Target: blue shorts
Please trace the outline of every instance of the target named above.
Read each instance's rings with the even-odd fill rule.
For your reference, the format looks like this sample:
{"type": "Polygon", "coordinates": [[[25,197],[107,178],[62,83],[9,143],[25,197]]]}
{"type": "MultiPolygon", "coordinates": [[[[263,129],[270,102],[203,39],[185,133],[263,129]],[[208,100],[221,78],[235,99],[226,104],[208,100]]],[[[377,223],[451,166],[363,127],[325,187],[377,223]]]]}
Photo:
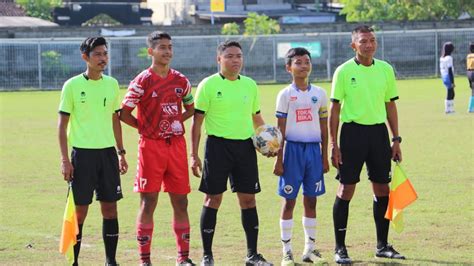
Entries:
{"type": "Polygon", "coordinates": [[[449,76],[450,75],[445,75],[447,76],[442,76],[442,80],[444,85],[446,88],[447,89],[452,89],[453,85],[449,76]]]}
{"type": "Polygon", "coordinates": [[[320,143],[307,143],[286,141],[283,164],[284,166],[284,172],[282,176],[280,176],[278,191],[279,195],[287,199],[296,199],[301,185],[303,188],[303,195],[313,197],[319,196],[325,193],[325,186],[324,181],[320,143]]]}

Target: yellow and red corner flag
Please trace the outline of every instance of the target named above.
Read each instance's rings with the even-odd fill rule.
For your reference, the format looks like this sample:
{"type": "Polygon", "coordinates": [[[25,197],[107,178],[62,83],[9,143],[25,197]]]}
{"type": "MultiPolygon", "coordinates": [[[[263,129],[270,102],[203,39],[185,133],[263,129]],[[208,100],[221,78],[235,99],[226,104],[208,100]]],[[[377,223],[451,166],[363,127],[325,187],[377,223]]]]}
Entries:
{"type": "Polygon", "coordinates": [[[385,216],[386,219],[390,220],[396,232],[401,233],[404,228],[402,210],[417,199],[417,194],[408,178],[398,162],[397,162],[395,166],[390,186],[389,202],[385,216]]]}
{"type": "Polygon", "coordinates": [[[74,198],[73,193],[69,185],[67,201],[64,215],[63,220],[62,231],[61,235],[59,248],[59,252],[65,256],[69,264],[72,265],[74,261],[74,253],[73,248],[77,241],[76,237],[79,232],[78,222],[77,219],[74,198]]]}

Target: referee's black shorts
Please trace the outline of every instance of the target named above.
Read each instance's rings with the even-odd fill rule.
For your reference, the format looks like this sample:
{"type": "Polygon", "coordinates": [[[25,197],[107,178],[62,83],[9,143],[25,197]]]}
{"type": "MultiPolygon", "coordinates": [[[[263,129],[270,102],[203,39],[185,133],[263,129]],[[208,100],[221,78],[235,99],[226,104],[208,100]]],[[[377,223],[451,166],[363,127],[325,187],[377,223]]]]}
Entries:
{"type": "Polygon", "coordinates": [[[238,192],[252,194],[260,192],[260,188],[256,152],[251,139],[241,140],[234,140],[213,136],[208,136],[206,143],[203,170],[203,174],[200,185],[199,190],[204,193],[214,195],[224,193],[227,189],[227,181],[229,178],[232,192],[238,192]]]}
{"type": "Polygon", "coordinates": [[[115,202],[123,197],[122,193],[117,153],[114,147],[99,149],[90,149],[76,148],[74,147],[72,151],[72,162],[74,169],[73,175],[72,188],[76,205],[91,205],[94,192],[95,190],[96,200],[107,202],[115,202]]]}
{"type": "Polygon", "coordinates": [[[388,132],[385,124],[367,125],[363,125],[352,122],[342,124],[340,139],[340,149],[343,164],[339,166],[337,178],[343,184],[357,184],[360,180],[360,173],[365,162],[369,178],[373,183],[388,183],[392,180],[390,175],[391,167],[391,150],[388,132]]]}

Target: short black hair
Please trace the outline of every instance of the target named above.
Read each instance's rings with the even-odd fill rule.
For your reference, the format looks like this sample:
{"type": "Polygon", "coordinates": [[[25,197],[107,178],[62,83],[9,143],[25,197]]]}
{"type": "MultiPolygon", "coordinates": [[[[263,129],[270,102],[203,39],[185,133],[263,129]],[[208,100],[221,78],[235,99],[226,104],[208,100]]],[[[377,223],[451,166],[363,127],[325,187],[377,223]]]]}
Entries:
{"type": "Polygon", "coordinates": [[[292,59],[296,56],[301,56],[308,55],[311,60],[311,55],[309,51],[306,49],[302,47],[295,47],[297,48],[293,48],[289,49],[285,56],[285,61],[286,65],[291,66],[292,59]]]}
{"type": "Polygon", "coordinates": [[[469,46],[469,51],[472,53],[474,53],[474,42],[471,42],[469,46]]]}
{"type": "Polygon", "coordinates": [[[107,41],[102,37],[88,37],[81,43],[80,50],[82,54],[87,54],[85,55],[89,56],[91,51],[98,46],[105,45],[107,48],[107,41]]]}
{"type": "Polygon", "coordinates": [[[354,41],[357,34],[360,33],[367,33],[374,32],[374,29],[371,27],[367,25],[360,25],[356,27],[352,30],[352,40],[354,41]]]}
{"type": "Polygon", "coordinates": [[[228,40],[223,42],[222,42],[218,45],[217,50],[217,54],[219,55],[223,53],[227,48],[232,47],[237,47],[242,50],[242,48],[239,42],[235,41],[228,40]]]}
{"type": "Polygon", "coordinates": [[[454,50],[454,46],[452,42],[445,42],[443,45],[441,53],[441,57],[445,57],[446,56],[451,55],[451,54],[454,50]]]}
{"type": "Polygon", "coordinates": [[[155,31],[151,33],[150,33],[147,38],[147,43],[149,48],[155,48],[156,45],[159,40],[164,39],[172,40],[170,35],[168,33],[160,31],[155,31]]]}

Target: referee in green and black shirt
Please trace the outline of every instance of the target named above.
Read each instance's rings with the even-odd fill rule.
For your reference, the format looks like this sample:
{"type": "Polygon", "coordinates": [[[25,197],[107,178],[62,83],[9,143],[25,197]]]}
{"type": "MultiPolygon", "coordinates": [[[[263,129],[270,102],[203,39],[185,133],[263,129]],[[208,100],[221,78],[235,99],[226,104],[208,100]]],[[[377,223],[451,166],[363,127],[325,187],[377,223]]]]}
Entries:
{"type": "Polygon", "coordinates": [[[243,56],[240,44],[234,41],[226,41],[217,47],[217,61],[220,67],[219,72],[204,79],[198,86],[195,99],[195,112],[192,127],[192,142],[191,165],[194,175],[199,177],[202,169],[202,177],[199,190],[206,194],[200,222],[204,253],[201,265],[206,266],[214,265],[212,249],[212,244],[216,221],[217,212],[222,200],[223,194],[227,189],[227,181],[230,181],[232,192],[237,193],[241,210],[241,218],[247,241],[247,250],[246,265],[273,265],[264,259],[262,255],[257,253],[258,223],[255,194],[260,192],[256,152],[251,139],[255,128],[264,124],[260,111],[259,91],[254,80],[239,74],[243,64],[243,56]],[[208,136],[205,146],[205,152],[204,165],[202,165],[198,153],[201,129],[203,122],[208,136]]]}
{"type": "Polygon", "coordinates": [[[348,264],[352,262],[348,255],[345,244],[345,239],[349,208],[349,203],[355,191],[363,164],[365,163],[374,193],[373,211],[377,234],[377,243],[376,256],[388,258],[405,259],[387,243],[389,222],[384,216],[388,203],[391,159],[402,161],[400,148],[401,138],[398,131],[398,120],[395,100],[399,99],[393,69],[387,62],[373,58],[377,48],[377,42],[373,29],[367,26],[359,26],[353,30],[351,46],[355,52],[355,57],[340,65],[335,72],[332,85],[330,115],[330,140],[332,147],[332,165],[338,169],[337,178],[340,182],[333,208],[333,217],[336,242],[335,259],[336,263],[348,264]],[[393,138],[390,147],[389,135],[385,123],[387,119],[393,138]],[[341,128],[340,143],[337,140],[340,119],[343,123],[341,128]]]}
{"type": "Polygon", "coordinates": [[[120,110],[119,85],[116,79],[103,74],[109,58],[106,40],[102,37],[90,37],[83,41],[80,47],[81,55],[87,67],[85,72],[75,76],[66,81],[62,89],[59,109],[58,134],[61,156],[61,171],[65,180],[71,182],[72,192],[74,197],[79,230],[77,237],[77,242],[74,246],[74,265],[78,265],[78,260],[82,239],[82,230],[94,193],[100,204],[103,218],[102,225],[102,236],[104,241],[106,260],[105,265],[110,266],[118,265],[115,259],[119,235],[117,203],[122,197],[120,174],[126,174],[128,167],[123,146],[121,125],[118,115],[120,110]],[[73,147],[69,158],[69,146],[73,147]]]}

